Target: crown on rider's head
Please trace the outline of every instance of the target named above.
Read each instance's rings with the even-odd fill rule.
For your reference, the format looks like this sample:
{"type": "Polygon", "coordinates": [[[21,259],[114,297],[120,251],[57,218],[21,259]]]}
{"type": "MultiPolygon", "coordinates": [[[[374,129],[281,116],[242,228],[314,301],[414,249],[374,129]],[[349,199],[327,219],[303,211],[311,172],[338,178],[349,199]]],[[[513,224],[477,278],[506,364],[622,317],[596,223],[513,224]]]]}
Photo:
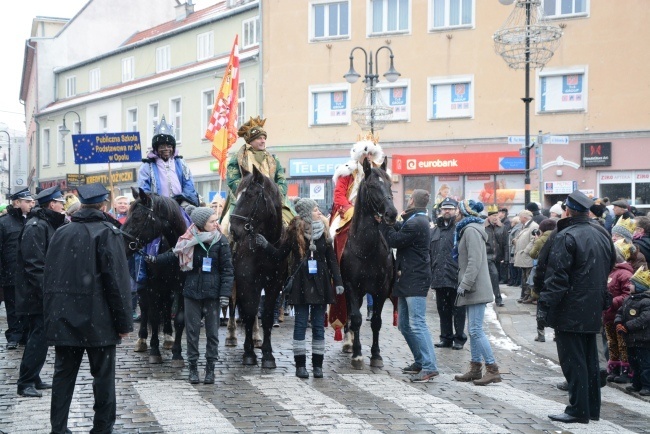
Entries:
{"type": "Polygon", "coordinates": [[[256,118],[250,117],[249,121],[248,121],[241,126],[238,131],[238,136],[244,138],[246,143],[250,143],[254,140],[263,135],[266,139],[268,137],[266,132],[263,127],[267,119],[261,119],[259,115],[256,118]]]}
{"type": "Polygon", "coordinates": [[[352,159],[360,163],[367,157],[375,166],[380,166],[383,162],[385,157],[381,146],[372,139],[370,139],[357,141],[353,146],[350,153],[352,159]]]}
{"type": "Polygon", "coordinates": [[[152,147],[156,150],[158,146],[162,143],[166,143],[171,145],[175,148],[176,144],[175,137],[175,130],[173,124],[168,124],[165,119],[165,116],[163,115],[160,122],[158,123],[154,121],[154,135],[152,139],[152,147]]]}

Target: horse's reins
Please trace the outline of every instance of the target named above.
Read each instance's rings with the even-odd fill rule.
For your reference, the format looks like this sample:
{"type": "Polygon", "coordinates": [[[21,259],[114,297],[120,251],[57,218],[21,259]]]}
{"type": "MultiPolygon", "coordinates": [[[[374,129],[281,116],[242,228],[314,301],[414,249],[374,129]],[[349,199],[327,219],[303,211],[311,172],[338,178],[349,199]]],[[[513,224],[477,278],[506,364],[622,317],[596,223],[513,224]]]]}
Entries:
{"type": "MultiPolygon", "coordinates": [[[[382,214],[380,209],[380,205],[376,203],[372,196],[368,191],[367,197],[370,202],[372,210],[376,215],[377,217],[381,218],[382,214]]],[[[392,201],[392,197],[389,195],[385,195],[384,194],[383,199],[390,200],[392,201]]],[[[369,188],[366,184],[366,189],[370,189],[369,188]]]]}
{"type": "MultiPolygon", "coordinates": [[[[127,239],[131,240],[128,245],[128,248],[133,251],[139,250],[143,248],[145,244],[139,237],[128,233],[120,229],[120,231],[127,239]]],[[[147,218],[151,223],[155,222],[155,218],[154,214],[153,203],[151,208],[148,207],[137,201],[136,206],[141,206],[147,210],[147,218]]],[[[171,228],[171,224],[167,220],[160,218],[164,225],[163,230],[163,234],[166,227],[171,228]]]]}
{"type": "Polygon", "coordinates": [[[262,184],[258,184],[261,188],[261,189],[256,199],[252,210],[249,217],[244,216],[232,213],[231,212],[230,217],[231,221],[233,218],[245,221],[244,228],[247,234],[251,236],[249,242],[249,247],[252,251],[254,248],[252,235],[255,233],[255,229],[252,224],[253,216],[254,216],[260,203],[260,199],[264,199],[266,204],[266,200],[264,197],[264,187],[262,184]]]}

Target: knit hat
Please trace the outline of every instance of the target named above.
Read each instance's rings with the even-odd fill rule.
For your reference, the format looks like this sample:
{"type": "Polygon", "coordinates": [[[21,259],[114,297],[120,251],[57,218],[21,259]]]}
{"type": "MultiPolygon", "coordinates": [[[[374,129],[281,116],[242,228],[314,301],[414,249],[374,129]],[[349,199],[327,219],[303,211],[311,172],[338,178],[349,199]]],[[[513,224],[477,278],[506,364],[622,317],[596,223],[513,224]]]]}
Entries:
{"type": "Polygon", "coordinates": [[[555,229],[557,225],[557,221],[551,217],[540,222],[539,227],[540,232],[544,233],[545,232],[550,231],[555,229]]]}
{"type": "Polygon", "coordinates": [[[305,222],[310,223],[312,222],[312,210],[319,205],[314,200],[307,198],[301,198],[296,201],[294,205],[294,209],[305,222]]]}
{"type": "Polygon", "coordinates": [[[413,200],[413,208],[425,208],[428,204],[430,198],[430,194],[428,191],[421,189],[414,189],[411,196],[413,200]]]}
{"type": "Polygon", "coordinates": [[[650,270],[648,270],[646,266],[640,266],[631,278],[631,282],[635,285],[636,292],[642,292],[646,290],[650,289],[650,270]]]}
{"type": "MultiPolygon", "coordinates": [[[[75,204],[80,204],[80,202],[78,198],[72,193],[66,193],[64,196],[65,201],[64,206],[64,210],[67,214],[71,206],[75,204]]],[[[76,208],[77,209],[78,209],[80,205],[76,208]]],[[[67,215],[71,215],[71,212],[70,214],[67,215]]]]}
{"type": "Polygon", "coordinates": [[[633,234],[636,226],[632,218],[624,219],[625,218],[620,218],[616,225],[612,226],[612,234],[616,234],[622,237],[627,241],[631,243],[633,238],[633,234]]]}
{"type": "Polygon", "coordinates": [[[206,207],[196,207],[191,213],[190,218],[195,225],[201,230],[203,231],[208,220],[214,213],[213,209],[206,207]]]}
{"type": "Polygon", "coordinates": [[[533,212],[537,212],[539,211],[539,207],[537,203],[533,202],[529,202],[531,203],[526,204],[525,209],[530,211],[533,212]]]}
{"type": "Polygon", "coordinates": [[[551,207],[549,212],[557,214],[559,216],[561,216],[563,214],[562,203],[563,202],[559,201],[551,207]]]}
{"type": "Polygon", "coordinates": [[[480,212],[484,210],[484,206],[482,202],[476,202],[470,199],[471,200],[464,200],[459,202],[459,209],[463,216],[467,217],[470,216],[478,217],[480,212]]]}
{"type": "Polygon", "coordinates": [[[596,200],[594,204],[590,207],[590,211],[598,218],[602,218],[606,211],[607,211],[607,207],[598,200],[596,200]]]}

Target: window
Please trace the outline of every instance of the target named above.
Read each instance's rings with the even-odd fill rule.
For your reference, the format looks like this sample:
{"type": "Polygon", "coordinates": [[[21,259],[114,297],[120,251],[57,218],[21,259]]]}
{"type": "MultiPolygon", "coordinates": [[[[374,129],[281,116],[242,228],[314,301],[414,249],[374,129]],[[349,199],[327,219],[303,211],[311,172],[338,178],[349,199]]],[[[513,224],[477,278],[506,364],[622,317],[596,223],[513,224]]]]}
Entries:
{"type": "Polygon", "coordinates": [[[159,120],[158,107],[158,103],[150,103],[148,109],[147,129],[146,127],[147,135],[147,143],[151,143],[154,133],[153,135],[154,128],[157,124],[159,120]]]}
{"type": "Polygon", "coordinates": [[[197,60],[200,61],[209,58],[213,57],[214,53],[214,46],[213,42],[214,38],[212,30],[211,32],[202,33],[197,36],[197,60]]]}
{"type": "Polygon", "coordinates": [[[316,4],[312,4],[312,15],[311,24],[312,22],[311,37],[314,39],[324,39],[342,37],[346,37],[350,34],[349,11],[349,1],[340,1],[338,2],[331,2],[316,4]]]}
{"type": "Polygon", "coordinates": [[[474,23],[474,0],[431,0],[430,7],[430,29],[435,30],[459,27],[471,27],[474,23]]]}
{"type": "Polygon", "coordinates": [[[251,46],[258,45],[260,40],[260,22],[259,17],[254,17],[256,18],[249,19],[242,22],[242,48],[246,48],[251,46]]]}
{"type": "Polygon", "coordinates": [[[240,81],[238,91],[238,117],[237,121],[239,126],[243,125],[247,121],[246,114],[246,91],[245,82],[240,81]]]}
{"type": "Polygon", "coordinates": [[[99,90],[101,86],[100,77],[100,68],[96,68],[89,71],[89,91],[92,92],[99,90]]]}
{"type": "MultiPolygon", "coordinates": [[[[65,163],[65,138],[62,134],[58,134],[57,137],[57,164],[60,165],[64,165],[65,163]]],[[[59,129],[62,128],[62,125],[61,124],[57,130],[61,130],[59,129]]]]}
{"type": "Polygon", "coordinates": [[[99,119],[99,130],[104,133],[106,133],[108,130],[108,120],[107,116],[100,116],[99,119]]]}
{"type": "Polygon", "coordinates": [[[538,72],[539,80],[539,84],[537,92],[537,107],[538,113],[572,112],[579,111],[586,111],[587,107],[587,79],[586,68],[564,69],[555,69],[551,68],[538,72]]]}
{"type": "Polygon", "coordinates": [[[409,21],[410,17],[409,6],[409,0],[370,0],[371,18],[371,34],[407,32],[409,29],[409,21]]]}
{"type": "Polygon", "coordinates": [[[551,18],[562,18],[574,16],[586,16],[588,13],[587,6],[588,8],[587,0],[543,0],[543,11],[545,16],[551,18]]]}
{"type": "Polygon", "coordinates": [[[170,101],[170,121],[174,126],[175,139],[178,146],[181,142],[181,123],[182,107],[180,98],[176,98],[171,100],[170,101]]]}
{"type": "Polygon", "coordinates": [[[122,59],[122,82],[127,82],[133,80],[135,76],[134,71],[134,57],[130,57],[128,58],[122,59]]]}
{"type": "Polygon", "coordinates": [[[393,109],[392,121],[410,121],[410,93],[408,80],[399,80],[392,83],[381,82],[377,86],[380,90],[381,98],[385,104],[393,109]]]}
{"type": "Polygon", "coordinates": [[[320,86],[310,86],[309,91],[310,103],[309,126],[343,124],[349,124],[351,113],[349,99],[349,85],[322,85],[320,86]]]}
{"type": "Polygon", "coordinates": [[[126,131],[130,131],[134,132],[138,131],[138,115],[137,108],[132,108],[134,109],[129,109],[127,112],[126,125],[126,131]]]}
{"type": "Polygon", "coordinates": [[[472,118],[474,113],[473,76],[460,76],[429,80],[429,89],[428,119],[472,118]]]}
{"type": "Polygon", "coordinates": [[[208,125],[211,118],[214,107],[215,99],[215,94],[214,90],[209,90],[202,93],[203,112],[202,119],[202,131],[206,131],[208,125]]]}
{"type": "Polygon", "coordinates": [[[50,129],[43,129],[43,135],[41,155],[42,166],[50,166],[50,129]]]}
{"type": "Polygon", "coordinates": [[[156,72],[158,73],[170,70],[171,66],[170,50],[170,46],[168,45],[163,47],[158,47],[156,50],[156,72]]]}
{"type": "Polygon", "coordinates": [[[76,95],[76,76],[71,76],[73,77],[67,77],[66,80],[66,96],[67,98],[72,97],[76,95]]]}

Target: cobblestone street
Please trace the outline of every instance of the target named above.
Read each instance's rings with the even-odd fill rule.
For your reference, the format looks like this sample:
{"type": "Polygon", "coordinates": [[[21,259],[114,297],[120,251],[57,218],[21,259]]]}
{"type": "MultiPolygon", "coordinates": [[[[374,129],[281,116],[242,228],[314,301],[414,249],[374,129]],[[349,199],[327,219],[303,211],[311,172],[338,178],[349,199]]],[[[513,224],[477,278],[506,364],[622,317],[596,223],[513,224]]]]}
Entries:
{"type": "MultiPolygon", "coordinates": [[[[441,375],[430,383],[412,384],[400,370],[412,362],[409,351],[387,308],[383,315],[384,323],[380,339],[385,368],[368,368],[370,329],[366,321],[362,327],[362,339],[366,368],[360,371],[351,369],[349,355],[341,353],[341,342],[334,342],[332,328],[326,331],[325,379],[300,380],[294,376],[292,345],[293,318],[287,318],[281,327],[273,330],[273,346],[278,368],[273,370],[241,366],[243,334],[239,332],[239,345],[235,348],[224,348],[225,327],[220,327],[220,358],[215,385],[191,385],[186,381],[187,369],[175,369],[170,367],[171,351],[165,351],[163,365],[149,365],[147,353],[133,353],[134,334],[118,348],[117,385],[117,418],[115,433],[171,433],[350,432],[524,433],[545,432],[602,433],[650,432],[650,403],[610,385],[602,389],[603,406],[600,421],[586,425],[551,423],[546,415],[563,412],[569,397],[554,386],[562,380],[551,331],[547,330],[547,343],[535,343],[534,306],[520,306],[515,301],[519,289],[502,286],[506,305],[496,313],[491,304],[486,312],[489,335],[503,378],[502,383],[481,387],[454,381],[453,375],[465,370],[469,361],[469,342],[461,352],[442,348],[436,351],[441,375]]],[[[50,390],[41,399],[21,398],[16,395],[16,382],[22,349],[7,351],[3,344],[0,351],[0,431],[7,433],[49,433],[50,390]]],[[[86,359],[78,378],[70,414],[69,427],[74,432],[88,432],[92,426],[92,381],[86,359]]],[[[436,341],[440,330],[434,302],[430,293],[428,322],[436,341]]],[[[53,371],[54,352],[51,347],[41,378],[50,383],[53,371]]],[[[3,331],[6,326],[3,307],[0,325],[3,331]]]]}

